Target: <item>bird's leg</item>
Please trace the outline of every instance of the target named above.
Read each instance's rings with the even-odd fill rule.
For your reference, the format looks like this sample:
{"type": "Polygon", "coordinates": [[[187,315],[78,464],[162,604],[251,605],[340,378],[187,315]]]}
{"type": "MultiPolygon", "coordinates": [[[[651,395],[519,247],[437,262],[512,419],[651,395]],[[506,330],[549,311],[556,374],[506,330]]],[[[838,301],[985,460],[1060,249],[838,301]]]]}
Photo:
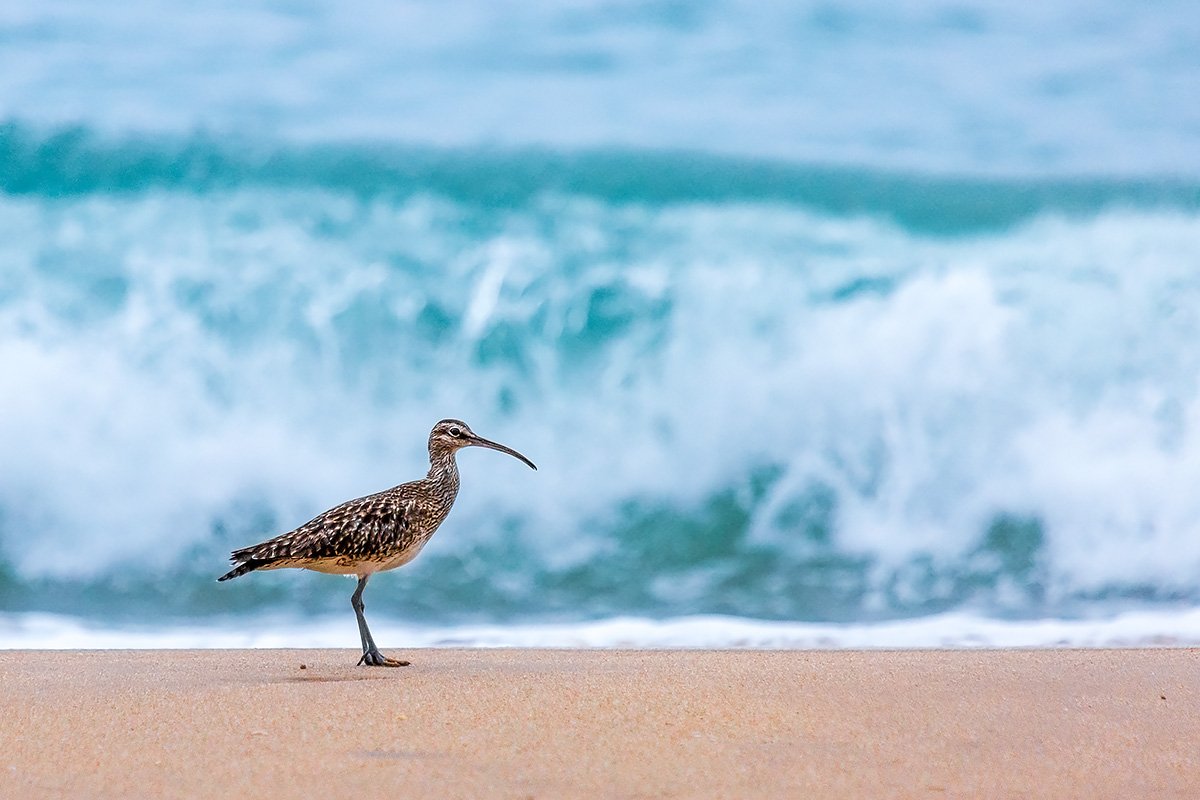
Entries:
{"type": "Polygon", "coordinates": [[[355,611],[359,630],[363,653],[358,665],[395,667],[408,666],[411,662],[400,660],[392,659],[383,655],[378,649],[370,633],[364,614],[365,607],[362,599],[362,595],[370,575],[361,575],[357,587],[351,598],[351,604],[355,611]]]}

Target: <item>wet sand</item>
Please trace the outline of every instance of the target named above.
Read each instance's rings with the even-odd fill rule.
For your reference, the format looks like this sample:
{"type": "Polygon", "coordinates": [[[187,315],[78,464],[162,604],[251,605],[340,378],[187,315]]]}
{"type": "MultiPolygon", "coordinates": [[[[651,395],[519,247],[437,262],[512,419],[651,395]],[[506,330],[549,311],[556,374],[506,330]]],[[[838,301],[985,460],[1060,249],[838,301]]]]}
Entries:
{"type": "Polygon", "coordinates": [[[0,797],[161,798],[387,798],[791,798],[989,797],[1070,798],[1200,798],[1200,651],[1193,649],[848,652],[505,650],[391,650],[415,663],[400,670],[357,668],[349,650],[159,651],[0,651],[0,797]]]}

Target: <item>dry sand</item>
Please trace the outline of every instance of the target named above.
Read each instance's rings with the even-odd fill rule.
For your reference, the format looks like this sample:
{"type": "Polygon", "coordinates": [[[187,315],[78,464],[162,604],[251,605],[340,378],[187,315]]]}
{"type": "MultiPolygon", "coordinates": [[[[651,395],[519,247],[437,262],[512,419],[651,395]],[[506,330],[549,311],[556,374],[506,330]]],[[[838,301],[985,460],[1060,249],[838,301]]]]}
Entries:
{"type": "Polygon", "coordinates": [[[1200,798],[1200,650],[1133,650],[853,652],[423,650],[401,653],[415,665],[397,670],[356,668],[352,651],[0,651],[0,798],[457,798],[830,798],[949,797],[1200,798]]]}

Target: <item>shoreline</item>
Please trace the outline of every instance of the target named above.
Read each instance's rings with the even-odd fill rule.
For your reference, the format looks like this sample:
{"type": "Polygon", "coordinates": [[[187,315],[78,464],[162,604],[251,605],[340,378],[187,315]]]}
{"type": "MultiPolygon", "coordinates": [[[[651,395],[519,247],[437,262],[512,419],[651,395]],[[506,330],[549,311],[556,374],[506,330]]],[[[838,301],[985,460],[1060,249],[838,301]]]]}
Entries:
{"type": "MultiPolygon", "coordinates": [[[[622,616],[572,622],[540,623],[433,625],[407,624],[384,618],[373,623],[377,640],[421,648],[467,647],[676,649],[681,648],[775,650],[1005,648],[1123,648],[1200,646],[1200,606],[1125,610],[1097,618],[1058,618],[1000,619],[958,611],[904,619],[862,623],[835,623],[778,621],[721,615],[695,615],[657,619],[622,616]]],[[[334,614],[302,619],[275,615],[247,616],[220,625],[207,622],[141,627],[106,627],[95,620],[41,612],[0,613],[0,649],[151,649],[322,648],[351,646],[358,641],[348,614],[334,614]]]]}
{"type": "Polygon", "coordinates": [[[227,797],[248,793],[281,798],[392,793],[418,797],[952,797],[1200,797],[1200,651],[1192,648],[1097,650],[931,650],[865,651],[385,649],[415,663],[404,669],[359,668],[354,650],[0,650],[0,712],[9,723],[0,727],[0,797],[227,797]]]}

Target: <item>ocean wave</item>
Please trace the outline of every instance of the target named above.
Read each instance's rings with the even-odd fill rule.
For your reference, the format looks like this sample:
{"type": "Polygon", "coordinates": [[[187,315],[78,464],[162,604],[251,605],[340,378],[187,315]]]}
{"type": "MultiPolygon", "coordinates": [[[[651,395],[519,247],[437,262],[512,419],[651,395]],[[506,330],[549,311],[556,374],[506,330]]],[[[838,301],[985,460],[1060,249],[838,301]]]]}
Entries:
{"type": "MultiPolygon", "coordinates": [[[[292,140],[333,141],[351,138],[464,146],[492,143],[575,149],[618,143],[635,150],[672,148],[912,169],[1001,174],[1200,174],[1196,132],[1197,22],[1189,1],[1132,4],[1118,0],[1048,0],[1032,6],[983,0],[863,0],[850,7],[817,0],[542,4],[465,0],[433,6],[366,0],[349,16],[332,0],[283,5],[273,0],[173,4],[148,0],[111,7],[7,0],[0,22],[0,110],[38,125],[77,123],[108,132],[141,132],[147,137],[202,128],[213,138],[244,132],[251,141],[267,132],[292,140]]],[[[212,152],[203,146],[179,167],[205,174],[212,152]]],[[[466,192],[481,182],[503,190],[484,172],[458,174],[466,192]]],[[[146,177],[137,147],[119,176],[146,177]]],[[[358,159],[337,167],[335,147],[326,166],[348,174],[358,159]]],[[[628,179],[631,171],[613,163],[616,178],[628,179]]],[[[76,162],[83,179],[98,167],[76,162]]],[[[652,175],[636,172],[637,185],[653,183],[652,175]]],[[[897,199],[922,206],[920,194],[897,199]]],[[[854,196],[857,179],[842,186],[854,196]]]]}
{"type": "Polygon", "coordinates": [[[0,192],[49,197],[143,193],[168,190],[210,194],[242,188],[282,191],[326,192],[363,200],[431,195],[479,209],[498,211],[540,203],[548,194],[587,197],[606,204],[663,206],[699,203],[770,203],[801,207],[818,214],[880,218],[917,232],[959,234],[1006,228],[1044,214],[1089,215],[1108,209],[1132,208],[1193,211],[1200,209],[1200,182],[1182,177],[988,177],[966,174],[931,174],[664,150],[610,149],[568,150],[541,148],[441,148],[375,144],[273,144],[268,140],[210,135],[141,137],[98,133],[83,126],[46,130],[12,121],[0,126],[0,192]]]}
{"type": "MultiPolygon", "coordinates": [[[[423,474],[425,433],[436,418],[454,416],[530,455],[543,469],[533,476],[483,452],[463,454],[464,490],[444,531],[398,581],[399,600],[373,603],[382,613],[439,623],[574,616],[725,614],[769,619],[880,620],[970,607],[1034,617],[1123,601],[1194,602],[1200,559],[1200,422],[1197,248],[1200,218],[1193,199],[1144,204],[1112,187],[1105,200],[1075,210],[1070,185],[1049,182],[1019,219],[946,234],[898,221],[898,205],[874,211],[783,200],[766,191],[721,195],[721,181],[741,179],[736,163],[712,160],[709,188],[669,200],[603,188],[605,158],[582,170],[584,187],[531,178],[534,167],[476,154],[458,166],[463,186],[478,162],[530,190],[510,204],[456,193],[441,176],[415,170],[407,190],[350,191],[323,177],[303,150],[289,151],[294,180],[261,180],[224,165],[212,181],[155,162],[157,150],[100,146],[85,136],[72,156],[18,156],[35,178],[6,177],[0,203],[0,396],[0,595],[8,608],[126,619],[243,613],[298,605],[315,613],[343,607],[347,586],[328,577],[273,574],[215,587],[227,551],[296,525],[332,504],[423,474]]],[[[933,206],[952,205],[956,183],[907,184],[933,206]]],[[[628,175],[671,173],[674,155],[644,154],[628,175]]],[[[45,140],[9,130],[7,147],[55,150],[45,140]]],[[[969,183],[989,209],[992,184],[969,183]]]]}

